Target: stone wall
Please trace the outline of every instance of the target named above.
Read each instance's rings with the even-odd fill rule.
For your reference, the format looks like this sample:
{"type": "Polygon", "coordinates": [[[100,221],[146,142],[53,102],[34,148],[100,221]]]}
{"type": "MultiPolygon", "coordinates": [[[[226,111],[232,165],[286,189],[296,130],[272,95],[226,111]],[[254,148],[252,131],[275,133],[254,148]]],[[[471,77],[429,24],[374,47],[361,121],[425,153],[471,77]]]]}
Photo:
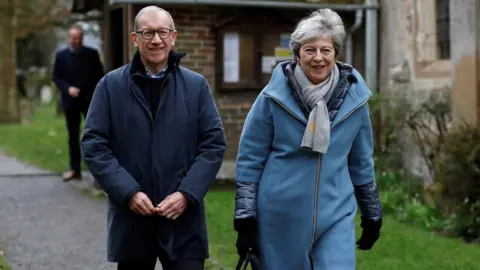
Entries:
{"type": "Polygon", "coordinates": [[[381,91],[402,91],[406,89],[417,91],[440,89],[451,85],[450,68],[450,59],[444,60],[439,59],[436,46],[437,36],[435,0],[407,0],[397,1],[381,0],[380,21],[380,79],[381,91]]]}
{"type": "MultiPolygon", "coordinates": [[[[428,96],[429,91],[442,90],[451,87],[450,67],[451,59],[440,59],[437,50],[436,0],[406,0],[398,1],[382,0],[380,12],[380,67],[380,79],[379,90],[386,95],[406,95],[411,102],[418,103],[428,96]]],[[[405,167],[410,169],[416,175],[423,176],[427,185],[431,182],[424,159],[421,157],[417,148],[404,130],[399,130],[398,135],[403,148],[405,167]]]]}
{"type": "Polygon", "coordinates": [[[451,49],[452,53],[451,72],[453,80],[453,89],[452,102],[454,122],[459,123],[465,121],[478,124],[480,119],[479,115],[480,101],[480,2],[477,0],[450,0],[451,27],[451,37],[454,42],[451,49]]]}

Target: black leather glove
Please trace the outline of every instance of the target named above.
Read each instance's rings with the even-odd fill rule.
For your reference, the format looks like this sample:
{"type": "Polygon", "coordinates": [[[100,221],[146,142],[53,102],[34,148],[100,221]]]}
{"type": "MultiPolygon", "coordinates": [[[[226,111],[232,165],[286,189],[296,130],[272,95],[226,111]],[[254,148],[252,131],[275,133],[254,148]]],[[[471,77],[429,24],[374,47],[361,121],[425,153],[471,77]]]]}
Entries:
{"type": "Polygon", "coordinates": [[[259,256],[258,237],[257,228],[257,224],[256,220],[247,218],[248,219],[236,219],[234,222],[234,227],[238,234],[236,243],[237,251],[238,255],[243,259],[246,255],[248,251],[257,256],[259,256]]]}
{"type": "Polygon", "coordinates": [[[380,230],[382,226],[382,219],[375,221],[376,220],[366,218],[362,216],[361,218],[361,222],[362,234],[361,236],[356,243],[359,249],[362,250],[370,250],[378,239],[379,239],[380,234],[380,230]]]}
{"type": "Polygon", "coordinates": [[[361,226],[363,230],[361,236],[357,242],[358,248],[361,250],[370,250],[379,238],[382,225],[383,209],[380,200],[377,186],[375,180],[363,185],[354,186],[356,199],[361,213],[361,226]]]}

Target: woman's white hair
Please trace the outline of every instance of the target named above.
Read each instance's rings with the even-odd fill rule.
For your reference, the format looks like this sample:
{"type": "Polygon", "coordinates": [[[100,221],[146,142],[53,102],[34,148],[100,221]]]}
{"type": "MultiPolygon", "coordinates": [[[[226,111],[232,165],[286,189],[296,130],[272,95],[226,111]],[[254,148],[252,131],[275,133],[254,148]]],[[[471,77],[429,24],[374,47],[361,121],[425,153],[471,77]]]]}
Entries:
{"type": "Polygon", "coordinates": [[[330,9],[326,8],[327,9],[321,9],[314,12],[310,15],[299,22],[295,30],[292,34],[290,40],[290,48],[292,49],[294,61],[298,60],[299,54],[299,49],[304,42],[321,36],[329,36],[332,40],[335,51],[335,55],[339,54],[343,47],[346,34],[343,22],[341,18],[337,13],[330,9]]]}

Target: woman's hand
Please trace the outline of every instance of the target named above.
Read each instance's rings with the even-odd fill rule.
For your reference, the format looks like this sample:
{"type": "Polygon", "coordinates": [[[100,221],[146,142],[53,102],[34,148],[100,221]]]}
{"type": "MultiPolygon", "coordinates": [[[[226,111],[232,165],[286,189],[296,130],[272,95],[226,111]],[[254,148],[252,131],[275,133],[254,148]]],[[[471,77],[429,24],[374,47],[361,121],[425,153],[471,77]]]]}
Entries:
{"type": "Polygon", "coordinates": [[[362,221],[361,222],[361,226],[363,229],[362,234],[360,238],[357,242],[357,245],[360,250],[370,250],[378,239],[379,239],[381,226],[382,226],[382,219],[376,221],[372,219],[361,217],[362,221]]]}
{"type": "Polygon", "coordinates": [[[245,257],[248,251],[255,255],[259,257],[258,237],[257,224],[256,220],[248,218],[249,219],[236,219],[234,222],[234,226],[238,233],[236,245],[237,248],[237,252],[240,257],[245,257]]]}

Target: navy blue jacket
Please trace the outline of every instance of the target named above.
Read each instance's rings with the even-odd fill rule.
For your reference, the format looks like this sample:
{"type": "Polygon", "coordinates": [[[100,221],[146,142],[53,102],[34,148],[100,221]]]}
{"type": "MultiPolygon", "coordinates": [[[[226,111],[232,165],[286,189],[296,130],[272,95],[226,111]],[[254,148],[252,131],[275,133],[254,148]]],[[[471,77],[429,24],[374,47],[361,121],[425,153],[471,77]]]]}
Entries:
{"type": "Polygon", "coordinates": [[[90,101],[96,86],[99,81],[104,75],[103,65],[100,60],[99,54],[95,49],[85,46],[78,52],[74,52],[69,48],[60,49],[55,55],[54,64],[52,75],[52,79],[55,84],[61,93],[61,100],[64,110],[74,107],[82,109],[88,108],[90,101]],[[78,98],[72,98],[68,93],[68,88],[71,86],[77,87],[81,90],[78,98]]]}
{"type": "Polygon", "coordinates": [[[101,79],[94,93],[86,120],[81,143],[83,157],[91,173],[108,195],[108,260],[114,262],[125,260],[152,259],[161,247],[172,259],[204,259],[209,257],[204,202],[204,197],[220,168],[226,148],[226,142],[222,122],[207,81],[203,76],[188,69],[179,66],[180,59],[185,55],[171,52],[165,78],[158,89],[162,94],[156,113],[152,113],[145,94],[147,82],[151,79],[146,77],[145,69],[137,52],[131,63],[109,73],[101,79]],[[156,206],[166,197],[176,191],[184,193],[190,201],[186,210],[177,220],[173,221],[157,215],[148,217],[138,215],[128,208],[129,198],[138,190],[145,192],[156,206]]]}

